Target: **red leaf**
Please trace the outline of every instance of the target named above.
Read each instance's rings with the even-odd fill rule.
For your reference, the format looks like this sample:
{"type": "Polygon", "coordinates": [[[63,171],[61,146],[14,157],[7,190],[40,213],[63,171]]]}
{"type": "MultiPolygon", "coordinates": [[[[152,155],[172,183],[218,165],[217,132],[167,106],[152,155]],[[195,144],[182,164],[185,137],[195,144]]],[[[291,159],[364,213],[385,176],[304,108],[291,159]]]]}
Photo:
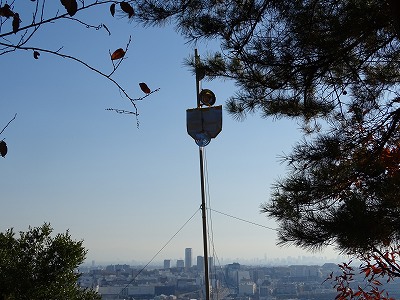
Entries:
{"type": "Polygon", "coordinates": [[[124,1],[123,0],[120,4],[121,10],[126,13],[128,14],[128,18],[129,18],[133,17],[134,13],[134,9],[133,8],[128,2],[124,1]]]}
{"type": "Polygon", "coordinates": [[[151,93],[151,91],[149,87],[148,87],[146,83],[142,82],[143,83],[139,83],[139,85],[142,91],[147,94],[151,93]]]}
{"type": "Polygon", "coordinates": [[[374,266],[371,266],[372,270],[374,274],[378,274],[382,273],[382,269],[374,266]]]}
{"type": "Polygon", "coordinates": [[[78,8],[76,0],[61,0],[61,3],[65,8],[70,16],[72,16],[76,14],[78,8]]]}
{"type": "Polygon", "coordinates": [[[19,15],[18,13],[14,13],[13,18],[12,24],[13,32],[15,33],[19,30],[19,26],[21,21],[20,20],[19,15]]]}
{"type": "Polygon", "coordinates": [[[111,60],[115,60],[123,58],[125,54],[125,51],[121,48],[120,48],[116,50],[112,53],[111,58],[111,60]]]}
{"type": "Polygon", "coordinates": [[[371,283],[377,286],[381,286],[383,284],[378,280],[372,280],[371,283]]]}
{"type": "Polygon", "coordinates": [[[371,269],[367,268],[364,270],[365,276],[366,277],[368,277],[370,275],[371,269]]]}
{"type": "Polygon", "coordinates": [[[0,7],[0,16],[7,17],[5,18],[13,17],[14,15],[14,14],[10,8],[11,7],[7,4],[3,4],[5,5],[2,7],[0,7]]]}
{"type": "Polygon", "coordinates": [[[114,2],[112,5],[111,3],[110,10],[111,14],[114,18],[115,12],[115,8],[116,4],[114,2]]]}
{"type": "Polygon", "coordinates": [[[359,291],[355,293],[351,296],[355,297],[359,296],[363,293],[360,291],[359,291]]]}
{"type": "Polygon", "coordinates": [[[6,157],[5,156],[7,153],[8,149],[6,144],[4,140],[0,141],[0,154],[2,157],[6,157]]]}

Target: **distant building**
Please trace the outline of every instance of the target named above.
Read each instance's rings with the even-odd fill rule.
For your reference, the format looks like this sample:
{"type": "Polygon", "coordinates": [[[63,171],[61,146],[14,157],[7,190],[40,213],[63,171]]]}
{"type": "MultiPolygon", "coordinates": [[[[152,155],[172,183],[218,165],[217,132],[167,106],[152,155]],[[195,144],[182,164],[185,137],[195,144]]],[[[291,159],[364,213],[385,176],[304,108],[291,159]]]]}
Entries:
{"type": "Polygon", "coordinates": [[[115,272],[129,272],[131,269],[129,265],[125,264],[122,265],[118,264],[114,266],[115,272]]]}
{"type": "Polygon", "coordinates": [[[186,248],[185,251],[185,269],[187,270],[191,268],[192,266],[192,248],[186,248]]]}
{"type": "MultiPolygon", "coordinates": [[[[233,263],[225,266],[225,276],[228,283],[238,289],[239,285],[239,274],[241,267],[239,263],[233,263]]],[[[241,275],[240,280],[242,277],[241,275]]]]}
{"type": "MultiPolygon", "coordinates": [[[[204,257],[202,256],[197,256],[196,265],[197,268],[199,272],[204,272],[204,257]]],[[[213,257],[209,257],[208,260],[208,265],[209,271],[213,270],[213,266],[214,260],[213,262],[213,257]]]]}
{"type": "Polygon", "coordinates": [[[124,297],[133,297],[137,298],[146,299],[154,298],[155,294],[155,286],[149,286],[151,285],[143,286],[125,286],[127,285],[121,286],[116,285],[114,286],[101,286],[97,288],[98,293],[102,295],[102,299],[120,299],[120,296],[124,297]]]}
{"type": "Polygon", "coordinates": [[[204,260],[203,256],[197,256],[196,266],[197,266],[198,271],[204,271],[204,260]]]}
{"type": "MultiPolygon", "coordinates": [[[[212,267],[210,274],[210,286],[213,294],[218,295],[218,299],[259,300],[286,299],[329,300],[336,298],[337,290],[333,289],[331,283],[321,283],[332,271],[341,272],[336,264],[325,264],[321,266],[311,265],[273,266],[269,267],[263,266],[242,266],[237,262],[220,267],[212,267]]],[[[184,272],[185,259],[171,261],[169,258],[164,261],[164,269],[149,269],[139,277],[135,278],[134,284],[130,284],[138,266],[134,267],[127,265],[120,264],[97,268],[87,267],[78,281],[79,287],[92,289],[99,292],[104,300],[130,299],[145,300],[151,299],[158,300],[178,300],[201,299],[201,292],[204,296],[204,256],[197,256],[197,266],[200,272],[184,272]],[[184,298],[179,298],[184,294],[184,298]]],[[[394,299],[400,299],[399,282],[391,282],[381,287],[394,299]]],[[[365,277],[361,274],[354,277],[354,286],[361,285],[365,277]]],[[[214,263],[209,257],[210,269],[214,263]]]]}
{"type": "Polygon", "coordinates": [[[307,278],[315,280],[322,277],[321,270],[320,266],[314,265],[315,266],[301,265],[292,265],[294,266],[289,266],[290,268],[290,275],[292,279],[295,278],[299,281],[307,281],[307,278]]]}
{"type": "Polygon", "coordinates": [[[105,269],[106,271],[111,272],[115,272],[115,266],[113,265],[107,265],[105,269]]]}
{"type": "Polygon", "coordinates": [[[179,269],[183,269],[184,267],[184,260],[177,260],[176,268],[177,267],[179,269]]]}
{"type": "Polygon", "coordinates": [[[238,292],[239,296],[250,296],[254,295],[256,291],[256,287],[257,287],[255,283],[250,281],[246,282],[244,282],[240,284],[239,283],[238,292]]]}
{"type": "Polygon", "coordinates": [[[167,259],[165,259],[164,262],[164,269],[167,269],[171,268],[171,260],[167,259]]]}
{"type": "Polygon", "coordinates": [[[278,282],[278,283],[275,289],[275,294],[282,297],[288,297],[286,298],[296,297],[297,295],[297,284],[294,282],[278,282]]]}
{"type": "Polygon", "coordinates": [[[208,264],[210,270],[214,265],[213,257],[209,257],[208,260],[208,264]]]}

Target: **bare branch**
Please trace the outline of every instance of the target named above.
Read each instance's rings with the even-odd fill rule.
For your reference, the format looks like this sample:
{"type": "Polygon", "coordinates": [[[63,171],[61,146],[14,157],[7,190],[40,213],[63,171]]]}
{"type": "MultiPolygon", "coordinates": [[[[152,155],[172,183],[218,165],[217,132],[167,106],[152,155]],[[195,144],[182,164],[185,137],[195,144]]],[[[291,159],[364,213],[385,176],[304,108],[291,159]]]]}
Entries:
{"type": "MultiPolygon", "coordinates": [[[[43,12],[42,10],[42,15],[40,21],[41,22],[34,22],[34,21],[30,24],[26,26],[22,27],[19,28],[17,32],[25,30],[34,27],[48,23],[51,23],[57,20],[62,19],[71,19],[76,21],[76,19],[74,18],[70,18],[69,14],[68,13],[60,14],[48,19],[43,19],[43,12]]],[[[108,3],[112,3],[115,1],[107,0],[105,1],[96,1],[92,3],[82,7],[78,8],[77,12],[88,9],[95,6],[104,5],[108,3]]],[[[14,31],[12,31],[0,34],[0,38],[3,38],[7,36],[14,35],[14,31]]],[[[42,9],[43,11],[43,6],[42,9]]]]}
{"type": "Polygon", "coordinates": [[[134,112],[121,109],[109,108],[108,108],[104,110],[111,111],[115,111],[116,113],[123,114],[132,114],[137,116],[139,115],[134,112]]]}
{"type": "Polygon", "coordinates": [[[10,120],[4,128],[0,131],[0,136],[9,125],[14,119],[15,121],[15,119],[17,115],[16,112],[14,116],[11,120],[10,120]]]}
{"type": "Polygon", "coordinates": [[[66,54],[64,54],[59,51],[61,48],[59,50],[55,51],[36,47],[31,47],[13,46],[3,43],[0,42],[0,46],[1,45],[8,47],[14,47],[14,49],[27,50],[37,51],[40,52],[49,53],[60,57],[69,59],[79,63],[94,72],[104,77],[110,81],[116,86],[117,86],[124,96],[129,99],[133,106],[134,106],[135,112],[137,112],[137,108],[135,103],[134,102],[138,100],[143,100],[141,99],[135,99],[130,96],[129,95],[126,91],[117,81],[110,77],[114,72],[115,70],[110,74],[108,75],[93,67],[84,61],[76,57],[66,54]]]}
{"type": "MultiPolygon", "coordinates": [[[[120,59],[119,60],[117,64],[114,64],[114,62],[112,59],[111,61],[113,65],[113,71],[107,76],[111,77],[113,75],[120,65],[125,58],[125,56],[120,59]]],[[[131,42],[131,36],[129,36],[129,39],[126,46],[124,51],[125,53],[126,54],[128,50],[129,46],[131,42]]],[[[111,51],[109,50],[110,58],[111,56],[111,51]]]]}
{"type": "Polygon", "coordinates": [[[135,101],[139,101],[143,100],[152,94],[159,91],[161,89],[159,88],[158,88],[154,90],[149,93],[148,92],[145,96],[134,99],[132,100],[135,101]]]}
{"type": "MultiPolygon", "coordinates": [[[[135,115],[136,117],[137,124],[137,128],[139,128],[139,122],[138,117],[139,115],[137,109],[134,110],[136,111],[130,111],[122,109],[108,108],[107,111],[114,111],[120,114],[128,114],[135,115]]],[[[139,101],[143,100],[152,94],[159,91],[161,89],[159,88],[158,88],[154,90],[142,97],[141,97],[134,99],[131,100],[132,105],[134,105],[136,109],[136,107],[134,103],[135,101],[139,101]]]]}

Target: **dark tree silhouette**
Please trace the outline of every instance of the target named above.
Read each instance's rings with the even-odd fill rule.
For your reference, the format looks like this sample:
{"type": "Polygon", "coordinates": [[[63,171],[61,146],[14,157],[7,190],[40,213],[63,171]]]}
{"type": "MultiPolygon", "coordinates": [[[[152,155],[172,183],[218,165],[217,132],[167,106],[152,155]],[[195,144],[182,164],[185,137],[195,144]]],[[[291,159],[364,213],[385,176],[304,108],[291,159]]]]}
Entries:
{"type": "Polygon", "coordinates": [[[33,228],[31,227],[25,232],[20,232],[17,238],[12,228],[0,234],[0,299],[8,300],[21,299],[50,299],[63,299],[67,300],[74,299],[79,300],[83,299],[88,300],[101,299],[100,295],[93,291],[82,289],[76,284],[80,274],[75,270],[84,260],[87,252],[83,246],[83,241],[74,241],[68,232],[52,236],[53,229],[46,222],[43,226],[33,228]]]}
{"type": "Polygon", "coordinates": [[[239,90],[227,103],[228,110],[237,118],[243,118],[248,113],[258,111],[264,116],[275,116],[302,117],[307,120],[313,117],[331,117],[346,110],[349,104],[362,105],[372,105],[389,91],[394,92],[399,75],[397,21],[400,14],[395,1],[285,1],[269,0],[261,1],[249,0],[237,1],[201,0],[175,1],[139,0],[135,2],[137,19],[149,25],[161,25],[169,21],[176,25],[177,29],[190,40],[215,39],[220,41],[221,51],[211,54],[201,62],[208,79],[216,77],[232,79],[237,83],[239,90]]]}

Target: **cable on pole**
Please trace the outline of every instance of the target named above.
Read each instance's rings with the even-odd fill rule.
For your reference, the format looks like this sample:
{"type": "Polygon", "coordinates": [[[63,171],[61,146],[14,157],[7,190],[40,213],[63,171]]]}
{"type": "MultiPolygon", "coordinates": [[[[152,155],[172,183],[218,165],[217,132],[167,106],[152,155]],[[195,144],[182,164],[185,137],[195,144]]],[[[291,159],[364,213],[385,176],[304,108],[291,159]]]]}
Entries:
{"type": "Polygon", "coordinates": [[[118,297],[122,295],[123,291],[127,289],[132,282],[146,269],[149,265],[161,252],[161,251],[165,249],[167,245],[171,242],[173,238],[175,238],[182,229],[192,220],[195,215],[199,212],[200,208],[195,211],[195,212],[178,230],[161,248],[149,261],[146,265],[139,270],[136,274],[125,286],[120,292],[118,295],[118,297]]]}

